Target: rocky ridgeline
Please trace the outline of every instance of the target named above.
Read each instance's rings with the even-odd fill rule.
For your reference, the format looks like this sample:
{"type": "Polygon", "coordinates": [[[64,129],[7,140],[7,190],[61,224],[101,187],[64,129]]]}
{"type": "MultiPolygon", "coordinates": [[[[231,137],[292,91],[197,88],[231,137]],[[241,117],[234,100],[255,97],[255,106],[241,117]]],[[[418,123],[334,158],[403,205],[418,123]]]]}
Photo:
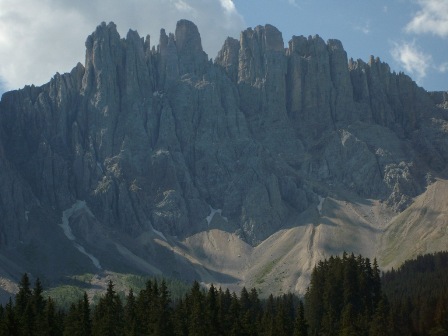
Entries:
{"type": "Polygon", "coordinates": [[[381,199],[397,211],[405,209],[414,197],[423,191],[433,177],[443,173],[448,161],[447,93],[428,93],[403,74],[392,73],[388,65],[372,57],[368,62],[349,60],[339,40],[330,40],[326,43],[317,35],[313,37],[294,36],[285,50],[282,34],[270,24],[243,31],[239,41],[228,37],[214,62],[203,52],[199,31],[193,23],[183,20],[178,22],[174,35],[161,30],[158,46],[151,45],[149,36],[144,39],[131,30],[124,39],[120,38],[115,25],[102,23],[87,39],[85,66],[78,64],[70,73],[54,76],[48,84],[5,93],[0,104],[0,247],[12,247],[27,239],[33,227],[47,221],[59,222],[63,211],[79,200],[84,200],[96,219],[105,226],[135,236],[151,228],[178,239],[217,226],[229,232],[235,232],[250,244],[256,244],[286,225],[299,225],[299,215],[307,209],[316,208],[320,197],[348,190],[366,198],[381,199]],[[221,220],[209,221],[207,217],[213,209],[220,209],[221,220]]]}

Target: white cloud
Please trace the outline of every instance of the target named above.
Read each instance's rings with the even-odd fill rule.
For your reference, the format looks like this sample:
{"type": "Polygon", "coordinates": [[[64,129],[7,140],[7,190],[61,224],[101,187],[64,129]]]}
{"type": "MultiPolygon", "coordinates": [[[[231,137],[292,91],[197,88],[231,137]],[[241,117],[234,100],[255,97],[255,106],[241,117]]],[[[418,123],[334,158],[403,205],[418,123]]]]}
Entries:
{"type": "Polygon", "coordinates": [[[443,37],[448,37],[448,0],[417,0],[417,2],[421,8],[407,25],[405,29],[409,32],[421,34],[424,33],[431,33],[443,37]]]}
{"type": "Polygon", "coordinates": [[[366,35],[370,34],[371,30],[370,27],[370,21],[366,21],[363,25],[358,25],[354,27],[355,30],[360,31],[364,34],[366,35]]]}
{"type": "Polygon", "coordinates": [[[394,43],[391,54],[395,61],[399,63],[405,70],[411,74],[416,76],[418,81],[422,80],[426,76],[428,68],[432,67],[433,61],[431,55],[426,54],[419,49],[416,45],[415,41],[410,43],[408,42],[394,43]]]}
{"type": "Polygon", "coordinates": [[[440,64],[437,68],[437,69],[440,73],[444,73],[448,72],[448,62],[444,62],[446,63],[440,64]]]}
{"type": "Polygon", "coordinates": [[[227,13],[232,14],[237,14],[236,8],[232,0],[220,0],[221,5],[227,13]]]}
{"type": "Polygon", "coordinates": [[[151,35],[151,44],[158,44],[160,28],[164,28],[169,32],[174,32],[176,23],[179,19],[188,19],[196,23],[201,34],[204,49],[212,58],[216,55],[227,36],[238,37],[241,30],[245,28],[244,20],[238,12],[231,0],[106,0],[39,0],[0,0],[0,76],[3,80],[5,89],[14,89],[30,84],[40,85],[48,81],[57,72],[68,72],[79,62],[84,63],[85,48],[84,43],[88,35],[103,21],[107,22],[112,21],[116,23],[120,35],[124,38],[129,28],[137,30],[141,36],[151,35]]]}
{"type": "Polygon", "coordinates": [[[194,13],[195,11],[191,6],[184,1],[183,0],[179,0],[174,3],[175,8],[181,12],[189,12],[194,13]]]}

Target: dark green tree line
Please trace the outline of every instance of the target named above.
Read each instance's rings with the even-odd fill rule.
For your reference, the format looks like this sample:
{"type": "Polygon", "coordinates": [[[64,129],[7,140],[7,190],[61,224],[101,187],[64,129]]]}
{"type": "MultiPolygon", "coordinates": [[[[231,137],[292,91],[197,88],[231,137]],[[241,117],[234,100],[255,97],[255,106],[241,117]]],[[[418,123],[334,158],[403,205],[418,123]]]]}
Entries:
{"type": "Polygon", "coordinates": [[[312,273],[309,287],[305,296],[305,313],[310,335],[368,335],[371,322],[381,299],[381,282],[379,269],[375,259],[372,267],[369,259],[344,253],[342,257],[332,257],[317,264],[312,273]]]}
{"type": "Polygon", "coordinates": [[[407,262],[397,270],[392,270],[381,275],[376,260],[371,263],[369,259],[344,253],[341,257],[331,257],[318,263],[312,273],[310,283],[303,302],[294,294],[286,294],[276,297],[271,295],[266,299],[260,299],[257,290],[244,288],[237,294],[211,285],[207,290],[195,281],[186,294],[179,298],[172,298],[164,280],[149,280],[143,289],[136,293],[131,289],[125,297],[116,292],[113,282],[109,281],[106,291],[93,306],[86,294],[66,310],[59,309],[57,302],[50,298],[45,299],[41,282],[37,278],[32,289],[27,274],[22,277],[15,299],[0,307],[0,335],[32,336],[36,335],[65,336],[159,335],[164,336],[214,335],[257,336],[275,336],[292,335],[296,336],[333,335],[337,336],[438,335],[448,335],[448,252],[422,256],[407,262]]]}
{"type": "Polygon", "coordinates": [[[439,253],[422,255],[413,260],[408,260],[397,270],[393,269],[383,274],[382,278],[383,290],[389,301],[391,319],[393,322],[394,331],[396,334],[409,335],[448,335],[448,252],[437,252],[439,253]]]}

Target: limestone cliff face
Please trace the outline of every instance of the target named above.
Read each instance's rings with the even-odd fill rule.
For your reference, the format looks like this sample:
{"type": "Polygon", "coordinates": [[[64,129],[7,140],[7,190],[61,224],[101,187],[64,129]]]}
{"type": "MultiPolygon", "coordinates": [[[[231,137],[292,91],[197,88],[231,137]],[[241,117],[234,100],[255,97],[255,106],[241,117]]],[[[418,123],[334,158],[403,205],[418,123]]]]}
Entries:
{"type": "Polygon", "coordinates": [[[149,36],[143,39],[133,30],[121,39],[114,24],[102,24],[87,38],[85,65],[79,64],[68,74],[54,76],[48,84],[5,93],[0,104],[0,209],[2,213],[0,244],[3,248],[13,247],[29,237],[29,224],[38,225],[45,219],[59,220],[62,212],[79,200],[85,201],[98,224],[136,238],[153,229],[166,235],[181,238],[213,228],[235,233],[254,246],[282,228],[301,224],[301,214],[316,208],[320,197],[351,191],[362,197],[383,200],[396,211],[402,211],[432,180],[432,176],[443,174],[448,160],[446,93],[429,94],[403,74],[391,73],[388,65],[373,57],[368,62],[348,60],[341,42],[336,40],[323,41],[320,37],[293,36],[285,50],[282,34],[273,25],[260,26],[242,32],[239,41],[229,37],[213,63],[203,51],[197,27],[191,22],[184,20],[178,22],[174,35],[161,30],[158,46],[151,45],[149,36]]]}

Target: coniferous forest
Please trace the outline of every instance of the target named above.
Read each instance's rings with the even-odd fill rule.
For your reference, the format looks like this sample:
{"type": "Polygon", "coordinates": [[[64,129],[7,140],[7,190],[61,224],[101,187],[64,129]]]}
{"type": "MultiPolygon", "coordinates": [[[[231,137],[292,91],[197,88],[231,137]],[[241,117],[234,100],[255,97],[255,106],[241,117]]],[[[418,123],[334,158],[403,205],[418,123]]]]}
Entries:
{"type": "Polygon", "coordinates": [[[0,335],[71,335],[226,335],[292,335],[296,336],[311,335],[360,335],[448,335],[448,252],[421,256],[404,264],[398,269],[381,274],[375,259],[372,264],[369,259],[344,253],[341,257],[331,257],[318,263],[313,270],[309,287],[303,299],[291,294],[261,299],[256,289],[248,290],[244,288],[238,294],[212,286],[204,290],[196,281],[182,298],[172,298],[165,281],[148,280],[144,289],[136,294],[131,288],[124,299],[115,291],[113,281],[108,282],[107,290],[94,305],[90,302],[86,294],[67,309],[61,309],[53,299],[43,297],[43,288],[38,278],[32,287],[27,273],[22,278],[15,299],[0,307],[0,335]]]}

